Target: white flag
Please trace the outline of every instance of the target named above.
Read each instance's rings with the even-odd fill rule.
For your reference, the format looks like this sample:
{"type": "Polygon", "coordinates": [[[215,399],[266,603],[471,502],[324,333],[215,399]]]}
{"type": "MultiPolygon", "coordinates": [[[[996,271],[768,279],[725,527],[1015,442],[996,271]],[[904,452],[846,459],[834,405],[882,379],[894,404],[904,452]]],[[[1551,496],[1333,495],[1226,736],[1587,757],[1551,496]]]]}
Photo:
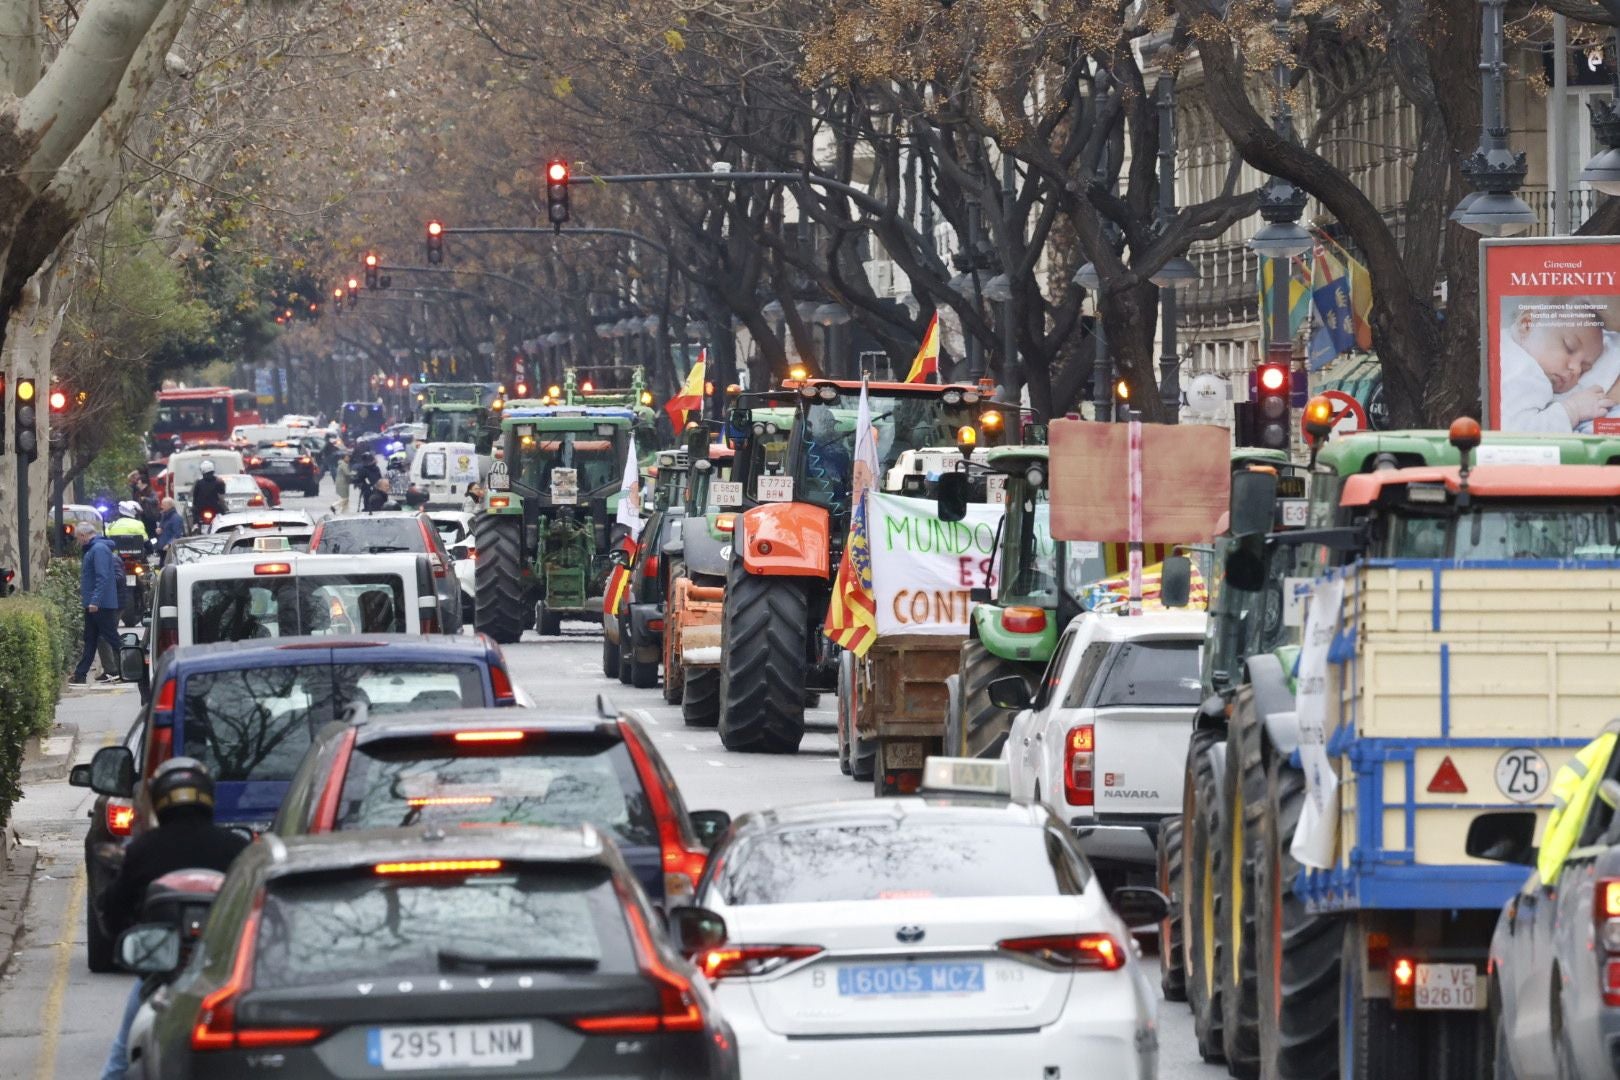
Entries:
{"type": "Polygon", "coordinates": [[[633,539],[638,539],[642,528],[639,468],[633,432],[630,437],[626,463],[620,489],[621,496],[616,513],[616,522],[626,527],[633,539]]]}

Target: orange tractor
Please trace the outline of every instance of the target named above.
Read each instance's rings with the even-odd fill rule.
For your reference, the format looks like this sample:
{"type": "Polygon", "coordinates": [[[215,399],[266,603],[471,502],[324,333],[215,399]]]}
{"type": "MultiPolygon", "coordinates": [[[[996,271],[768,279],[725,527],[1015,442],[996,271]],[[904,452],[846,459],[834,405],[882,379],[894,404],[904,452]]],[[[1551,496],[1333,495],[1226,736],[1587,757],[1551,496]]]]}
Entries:
{"type": "MultiPolygon", "coordinates": [[[[743,483],[742,509],[731,521],[732,548],[720,609],[718,684],[718,725],[723,745],[736,752],[793,753],[802,741],[806,703],[817,692],[835,692],[839,651],[822,632],[836,572],[849,529],[860,381],[811,380],[785,382],[777,393],[794,399],[770,437],[757,411],[737,410],[732,419],[748,432],[738,449],[732,475],[743,483]]],[[[907,450],[955,445],[962,428],[983,429],[988,442],[1017,430],[1017,410],[988,400],[991,392],[982,385],[866,384],[881,480],[907,450]]],[[[691,599],[711,605],[717,599],[707,592],[691,599]]]]}

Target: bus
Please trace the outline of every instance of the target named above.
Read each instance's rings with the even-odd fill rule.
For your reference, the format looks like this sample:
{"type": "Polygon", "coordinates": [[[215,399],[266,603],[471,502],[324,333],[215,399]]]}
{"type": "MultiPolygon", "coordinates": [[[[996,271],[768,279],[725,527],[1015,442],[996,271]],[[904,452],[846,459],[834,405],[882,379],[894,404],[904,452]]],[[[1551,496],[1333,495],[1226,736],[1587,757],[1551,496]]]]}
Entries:
{"type": "Polygon", "coordinates": [[[211,442],[227,443],[235,426],[246,424],[257,424],[262,422],[254,392],[223,387],[192,388],[160,390],[157,395],[158,406],[156,418],[149,433],[153,457],[166,458],[176,447],[211,442]]]}

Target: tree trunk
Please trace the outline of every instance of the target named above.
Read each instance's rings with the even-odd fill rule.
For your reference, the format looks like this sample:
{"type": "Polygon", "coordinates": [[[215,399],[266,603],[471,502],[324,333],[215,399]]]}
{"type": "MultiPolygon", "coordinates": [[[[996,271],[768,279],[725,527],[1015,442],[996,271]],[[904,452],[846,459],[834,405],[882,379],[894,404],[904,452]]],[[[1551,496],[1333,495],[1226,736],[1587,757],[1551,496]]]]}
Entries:
{"type": "Polygon", "coordinates": [[[51,354],[62,327],[65,305],[53,303],[51,297],[54,266],[46,266],[24,286],[17,305],[11,310],[0,355],[0,371],[5,372],[8,410],[19,380],[33,378],[36,389],[36,411],[37,457],[27,470],[29,496],[25,515],[28,538],[28,565],[25,571],[21,564],[19,537],[23,525],[19,513],[17,470],[22,459],[16,453],[17,424],[8,416],[6,446],[7,456],[0,459],[0,565],[19,570],[19,585],[25,578],[30,588],[37,588],[42,581],[49,558],[49,410],[48,403],[51,354]]]}

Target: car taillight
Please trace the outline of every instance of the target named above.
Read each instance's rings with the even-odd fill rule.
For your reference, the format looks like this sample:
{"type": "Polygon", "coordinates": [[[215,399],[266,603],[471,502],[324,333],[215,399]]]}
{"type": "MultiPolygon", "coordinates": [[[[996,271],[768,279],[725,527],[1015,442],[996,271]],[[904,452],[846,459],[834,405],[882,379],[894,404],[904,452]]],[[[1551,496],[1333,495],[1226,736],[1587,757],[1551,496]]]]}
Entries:
{"type": "Polygon", "coordinates": [[[659,992],[660,1010],[656,1013],[615,1014],[579,1017],[573,1021],[574,1027],[587,1034],[622,1035],[703,1031],[707,1022],[687,977],[664,964],[658,953],[638,901],[620,891],[631,932],[639,969],[654,982],[659,992]]]}
{"type": "Polygon", "coordinates": [[[131,835],[135,812],[133,805],[122,799],[109,799],[105,805],[105,820],[108,831],[113,835],[122,837],[131,835]]]}
{"type": "Polygon", "coordinates": [[[999,949],[1026,954],[1043,963],[1059,967],[1106,970],[1110,971],[1120,969],[1126,961],[1122,947],[1110,936],[1105,934],[1062,934],[1002,940],[996,944],[999,949]]]}
{"type": "Polygon", "coordinates": [[[148,748],[148,760],[143,774],[150,775],[158,765],[173,756],[173,727],[164,725],[153,727],[153,736],[148,748]]]}
{"type": "Polygon", "coordinates": [[[169,677],[163,683],[154,699],[153,712],[172,712],[175,707],[177,686],[175,678],[169,677]]]}
{"type": "Polygon", "coordinates": [[[498,665],[493,664],[489,667],[494,701],[497,706],[515,704],[515,694],[513,686],[507,671],[498,665]]]}
{"type": "Polygon", "coordinates": [[[257,495],[249,498],[247,505],[250,506],[265,506],[265,500],[262,495],[257,495]]]}
{"type": "Polygon", "coordinates": [[[659,572],[659,557],[656,555],[648,555],[642,562],[642,576],[649,579],[656,578],[659,572]]]}
{"type": "Polygon", "coordinates": [[[1094,727],[1088,724],[1076,726],[1070,730],[1064,744],[1063,782],[1066,801],[1073,806],[1090,806],[1094,804],[1094,727]]]}
{"type": "Polygon", "coordinates": [[[751,944],[747,945],[730,945],[704,952],[701,957],[700,966],[706,977],[713,981],[729,977],[748,977],[769,974],[793,962],[811,957],[823,951],[820,946],[751,944]]]}
{"type": "Polygon", "coordinates": [[[460,875],[498,872],[505,866],[502,859],[451,859],[404,861],[379,863],[374,866],[374,873],[380,876],[413,876],[460,875]]]}
{"type": "Polygon", "coordinates": [[[1416,966],[1410,958],[1401,957],[1395,960],[1389,967],[1392,988],[1392,1004],[1395,1009],[1406,1010],[1414,1008],[1415,999],[1416,966]]]}
{"type": "Polygon", "coordinates": [[[430,560],[432,567],[434,577],[438,578],[442,578],[446,576],[446,566],[444,561],[437,552],[430,552],[430,560]]]}
{"type": "Polygon", "coordinates": [[[325,1029],[318,1027],[257,1028],[239,1029],[236,1024],[235,1007],[242,994],[252,987],[252,961],[262,910],[262,893],[246,919],[230,976],[224,984],[202,997],[191,1036],[191,1048],[196,1051],[281,1048],[308,1045],[324,1037],[325,1029]]]}
{"type": "Polygon", "coordinates": [[[492,743],[510,743],[523,741],[526,735],[525,731],[514,729],[497,729],[493,730],[473,730],[454,732],[453,741],[463,744],[492,743]]]}
{"type": "Polygon", "coordinates": [[[1605,1005],[1620,1006],[1620,879],[1600,879],[1594,885],[1594,900],[1596,927],[1596,943],[1607,955],[1603,965],[1603,997],[1605,1005]]]}
{"type": "Polygon", "coordinates": [[[313,459],[308,456],[301,456],[297,459],[299,464],[309,465],[313,463],[313,459]]]}
{"type": "Polygon", "coordinates": [[[1030,606],[1010,606],[1001,612],[1001,625],[1004,630],[1011,633],[1038,633],[1045,630],[1047,623],[1047,617],[1044,609],[1030,606]]]}
{"type": "Polygon", "coordinates": [[[170,620],[163,620],[159,628],[157,638],[157,653],[160,657],[167,651],[178,646],[180,637],[177,626],[170,620]]]}
{"type": "Polygon", "coordinates": [[[687,849],[668,791],[664,790],[647,748],[642,743],[634,728],[621,722],[624,740],[644,789],[659,832],[666,904],[673,905],[692,897],[707,862],[707,851],[687,849]]]}
{"type": "Polygon", "coordinates": [[[263,576],[286,575],[292,573],[292,568],[289,563],[281,562],[255,564],[254,571],[255,575],[263,576]]]}
{"type": "Polygon", "coordinates": [[[469,546],[465,548],[465,559],[476,561],[478,552],[476,546],[469,546]]]}

